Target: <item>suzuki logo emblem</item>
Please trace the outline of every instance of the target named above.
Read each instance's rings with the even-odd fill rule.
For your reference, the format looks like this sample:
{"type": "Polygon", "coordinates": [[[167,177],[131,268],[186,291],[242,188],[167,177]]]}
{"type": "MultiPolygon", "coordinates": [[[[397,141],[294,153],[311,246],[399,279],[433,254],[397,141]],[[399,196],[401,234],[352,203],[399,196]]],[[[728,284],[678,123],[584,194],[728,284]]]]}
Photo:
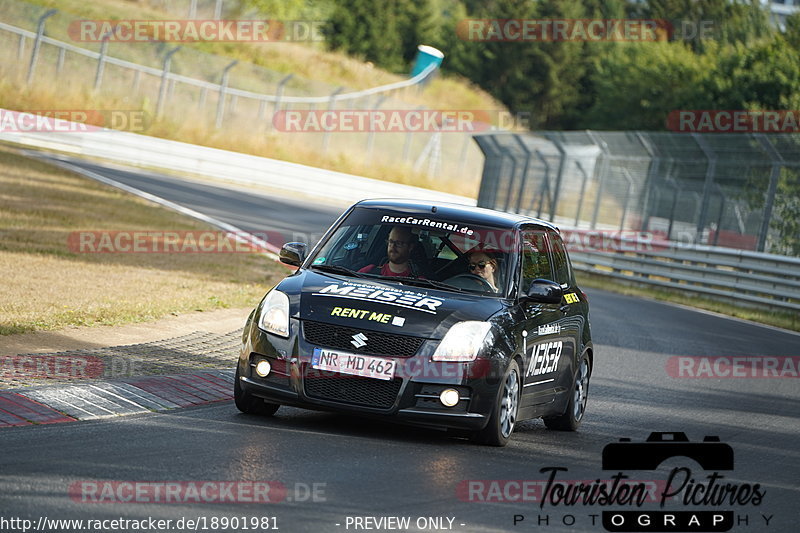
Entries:
{"type": "Polygon", "coordinates": [[[368,339],[363,333],[359,333],[352,336],[351,344],[352,344],[357,348],[361,348],[366,345],[368,339]]]}

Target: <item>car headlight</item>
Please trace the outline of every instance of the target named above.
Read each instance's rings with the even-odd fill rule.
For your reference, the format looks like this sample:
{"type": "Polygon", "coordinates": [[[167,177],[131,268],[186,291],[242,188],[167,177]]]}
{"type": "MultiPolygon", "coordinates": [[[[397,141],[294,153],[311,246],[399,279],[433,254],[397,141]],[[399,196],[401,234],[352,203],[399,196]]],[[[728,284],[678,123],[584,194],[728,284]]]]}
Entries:
{"type": "Polygon", "coordinates": [[[273,289],[267,296],[262,306],[258,324],[261,329],[268,332],[284,337],[289,337],[289,300],[287,295],[280,291],[273,289]]]}
{"type": "Polygon", "coordinates": [[[462,362],[468,362],[473,361],[488,342],[491,324],[487,322],[471,321],[458,322],[451,327],[440,343],[432,357],[433,361],[462,362]]]}

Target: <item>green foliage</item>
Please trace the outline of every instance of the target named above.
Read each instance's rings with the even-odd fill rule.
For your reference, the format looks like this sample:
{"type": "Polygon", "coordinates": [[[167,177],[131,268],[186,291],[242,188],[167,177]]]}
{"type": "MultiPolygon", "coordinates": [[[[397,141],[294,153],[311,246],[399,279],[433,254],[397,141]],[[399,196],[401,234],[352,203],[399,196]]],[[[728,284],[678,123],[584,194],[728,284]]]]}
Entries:
{"type": "Polygon", "coordinates": [[[398,0],[386,0],[379,2],[368,0],[333,0],[334,7],[326,29],[327,41],[330,49],[339,50],[379,65],[384,68],[399,72],[407,70],[416,53],[416,49],[419,44],[427,44],[432,38],[437,29],[436,18],[430,1],[398,0]]]}
{"type": "Polygon", "coordinates": [[[713,67],[710,56],[698,56],[682,43],[652,42],[648,43],[617,43],[604,55],[598,58],[592,79],[596,95],[593,105],[580,125],[584,128],[607,130],[635,129],[658,130],[664,129],[668,115],[672,110],[687,109],[710,109],[711,99],[701,91],[713,67]]]}
{"type": "Polygon", "coordinates": [[[783,168],[777,187],[776,201],[771,219],[770,228],[774,233],[774,242],[770,243],[772,253],[794,256],[800,256],[800,174],[794,169],[783,168]]]}

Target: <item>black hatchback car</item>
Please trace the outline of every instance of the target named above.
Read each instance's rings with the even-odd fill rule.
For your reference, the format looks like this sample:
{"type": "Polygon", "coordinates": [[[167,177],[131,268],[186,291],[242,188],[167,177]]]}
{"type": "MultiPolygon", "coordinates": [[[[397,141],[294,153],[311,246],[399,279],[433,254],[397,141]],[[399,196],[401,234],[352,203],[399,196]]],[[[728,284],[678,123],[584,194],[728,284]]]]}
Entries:
{"type": "Polygon", "coordinates": [[[300,268],[269,291],[246,321],[234,388],[236,406],[245,413],[271,415],[282,405],[382,416],[412,423],[467,432],[482,443],[505,446],[518,420],[542,417],[549,429],[576,430],[584,416],[594,360],[586,295],[577,287],[569,259],[557,228],[541,220],[461,205],[390,200],[366,200],[351,206],[332,226],[309,254],[304,243],[286,243],[280,252],[281,261],[300,268]]]}

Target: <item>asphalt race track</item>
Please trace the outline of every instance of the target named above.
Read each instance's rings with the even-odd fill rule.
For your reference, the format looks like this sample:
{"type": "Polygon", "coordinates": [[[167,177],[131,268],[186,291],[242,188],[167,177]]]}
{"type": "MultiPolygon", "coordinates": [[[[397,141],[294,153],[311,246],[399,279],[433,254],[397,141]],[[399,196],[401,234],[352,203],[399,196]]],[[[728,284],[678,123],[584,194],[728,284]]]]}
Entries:
{"type": "MultiPolygon", "coordinates": [[[[488,448],[432,430],[406,427],[373,420],[282,407],[272,419],[241,415],[231,402],[165,412],[66,424],[9,428],[0,431],[0,516],[34,520],[47,519],[172,519],[171,531],[261,531],[265,529],[223,528],[218,518],[261,519],[285,532],[398,530],[398,523],[384,517],[409,518],[408,531],[604,531],[603,514],[628,512],[661,511],[694,513],[697,520],[711,520],[699,511],[712,511],[733,521],[732,531],[798,532],[800,496],[800,391],[796,372],[783,371],[784,378],[751,376],[749,365],[740,378],[713,357],[772,358],[797,369],[800,335],[665,304],[589,289],[596,362],[591,384],[587,417],[578,433],[547,431],[541,421],[522,423],[507,448],[488,448]],[[654,432],[684,432],[693,443],[714,435],[734,449],[734,467],[715,476],[688,457],[670,457],[656,470],[627,470],[623,473],[636,482],[655,482],[655,499],[639,506],[618,501],[592,504],[559,501],[556,490],[571,482],[612,479],[618,472],[602,470],[602,448],[626,436],[638,443],[654,432]],[[207,482],[274,482],[268,499],[249,504],[247,494],[223,503],[197,503],[186,490],[178,502],[154,504],[152,494],[123,501],[134,493],[109,490],[105,500],[93,502],[113,482],[176,482],[185,487],[207,482]],[[670,498],[662,509],[660,496],[684,482],[701,504],[670,498]],[[544,503],[540,497],[551,471],[558,482],[544,503]],[[197,528],[176,528],[176,520],[206,518],[197,528]],[[665,482],[674,468],[683,468],[669,486],[665,482]],[[712,503],[702,497],[723,495],[712,503]]],[[[88,169],[246,229],[320,233],[338,214],[338,210],[222,187],[85,164],[88,169]]],[[[22,531],[9,524],[0,523],[0,531],[22,531]]],[[[716,452],[708,443],[693,450],[716,452]]],[[[73,527],[40,531],[76,531],[73,527]]]]}

